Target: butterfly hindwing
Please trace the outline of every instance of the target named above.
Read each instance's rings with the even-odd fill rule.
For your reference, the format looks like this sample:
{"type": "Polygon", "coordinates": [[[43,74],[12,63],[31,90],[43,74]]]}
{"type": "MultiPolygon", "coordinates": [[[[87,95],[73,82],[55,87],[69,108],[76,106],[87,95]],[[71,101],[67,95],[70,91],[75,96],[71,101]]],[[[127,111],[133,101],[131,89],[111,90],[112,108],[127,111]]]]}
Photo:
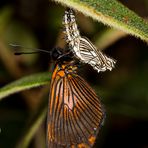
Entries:
{"type": "Polygon", "coordinates": [[[93,145],[101,124],[104,117],[104,114],[102,106],[98,98],[95,93],[90,87],[82,78],[72,71],[70,70],[67,71],[65,68],[59,70],[59,67],[57,66],[54,71],[53,73],[50,92],[49,106],[47,126],[48,128],[47,135],[48,147],[53,148],[82,148],[80,147],[88,148],[86,147],[91,148],[93,145]]]}

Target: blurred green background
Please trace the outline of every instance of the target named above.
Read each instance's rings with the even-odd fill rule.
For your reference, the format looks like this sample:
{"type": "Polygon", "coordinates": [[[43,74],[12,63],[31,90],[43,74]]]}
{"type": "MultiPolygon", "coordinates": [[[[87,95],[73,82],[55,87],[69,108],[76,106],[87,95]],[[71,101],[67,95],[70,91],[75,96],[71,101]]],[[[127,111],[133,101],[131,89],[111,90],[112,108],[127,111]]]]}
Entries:
{"type": "MultiPolygon", "coordinates": [[[[105,53],[117,60],[116,68],[111,71],[104,72],[99,74],[88,65],[82,66],[79,70],[79,74],[83,76],[95,90],[105,107],[106,111],[106,120],[98,136],[95,147],[104,148],[114,147],[115,148],[148,148],[148,47],[146,43],[117,30],[107,27],[100,23],[96,22],[89,18],[77,12],[76,15],[80,30],[82,35],[87,36],[100,50],[103,48],[105,53]]],[[[49,71],[51,74],[53,65],[49,60],[49,56],[46,54],[38,54],[15,56],[14,51],[9,45],[9,43],[19,44],[20,45],[31,48],[40,48],[49,50],[56,46],[64,47],[65,43],[63,39],[62,28],[62,17],[64,13],[64,7],[47,0],[35,0],[31,1],[27,0],[1,0],[0,7],[0,88],[16,80],[25,76],[39,72],[49,71]]],[[[48,99],[49,85],[47,85],[42,87],[12,95],[0,101],[0,148],[15,148],[20,141],[28,126],[33,121],[33,117],[37,114],[44,103],[48,104],[48,99]]],[[[131,0],[126,1],[122,0],[121,2],[139,15],[145,19],[148,15],[148,0],[141,0],[137,1],[131,0]]],[[[37,131],[30,144],[29,148],[45,148],[46,119],[44,121],[37,131]]]]}

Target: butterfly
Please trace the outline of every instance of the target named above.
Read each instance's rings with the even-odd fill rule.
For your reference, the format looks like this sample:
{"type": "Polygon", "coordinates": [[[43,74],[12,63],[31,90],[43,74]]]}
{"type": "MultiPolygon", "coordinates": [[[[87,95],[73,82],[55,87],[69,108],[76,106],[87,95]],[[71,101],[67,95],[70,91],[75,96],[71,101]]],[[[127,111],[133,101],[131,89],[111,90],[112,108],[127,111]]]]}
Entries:
{"type": "Polygon", "coordinates": [[[76,56],[81,62],[90,64],[93,68],[99,72],[102,71],[110,70],[111,71],[114,66],[116,62],[115,60],[107,56],[102,52],[95,47],[88,38],[80,36],[80,33],[77,26],[75,17],[74,12],[72,9],[69,8],[65,10],[65,13],[63,17],[64,31],[64,32],[66,36],[66,40],[67,44],[69,47],[73,52],[76,56]]]}
{"type": "MultiPolygon", "coordinates": [[[[60,48],[53,48],[50,52],[42,49],[35,49],[35,51],[31,51],[27,52],[28,51],[15,52],[15,55],[28,54],[43,52],[49,55],[50,59],[55,62],[55,67],[53,71],[50,87],[49,100],[47,118],[47,134],[46,139],[48,148],[90,148],[94,145],[96,138],[103,123],[105,118],[105,113],[103,105],[101,103],[99,98],[93,90],[89,85],[82,77],[78,75],[77,71],[79,62],[75,59],[73,54],[64,50],[60,48]]],[[[11,46],[18,48],[21,45],[13,44],[11,46]]],[[[32,50],[31,47],[27,49],[32,50]]]]}
{"type": "Polygon", "coordinates": [[[56,62],[54,70],[52,76],[50,87],[50,91],[48,108],[47,121],[47,147],[50,148],[91,148],[94,144],[96,138],[104,119],[105,115],[104,108],[95,92],[93,90],[83,78],[77,74],[78,65],[71,55],[67,54],[63,54],[61,49],[55,48],[51,55],[56,62]]]}

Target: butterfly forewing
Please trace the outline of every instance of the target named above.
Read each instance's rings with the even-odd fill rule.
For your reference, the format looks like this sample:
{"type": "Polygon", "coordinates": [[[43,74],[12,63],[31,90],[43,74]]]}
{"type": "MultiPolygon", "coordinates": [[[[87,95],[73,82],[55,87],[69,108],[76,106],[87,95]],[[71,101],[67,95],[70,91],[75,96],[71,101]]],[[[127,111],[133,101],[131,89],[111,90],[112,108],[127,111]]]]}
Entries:
{"type": "Polygon", "coordinates": [[[67,66],[63,64],[62,66],[57,65],[53,73],[50,92],[49,106],[47,126],[48,128],[47,132],[47,136],[48,148],[91,148],[94,143],[101,124],[104,117],[104,114],[102,106],[98,98],[95,93],[85,81],[81,77],[76,74],[75,70],[73,70],[73,66],[67,66]]]}

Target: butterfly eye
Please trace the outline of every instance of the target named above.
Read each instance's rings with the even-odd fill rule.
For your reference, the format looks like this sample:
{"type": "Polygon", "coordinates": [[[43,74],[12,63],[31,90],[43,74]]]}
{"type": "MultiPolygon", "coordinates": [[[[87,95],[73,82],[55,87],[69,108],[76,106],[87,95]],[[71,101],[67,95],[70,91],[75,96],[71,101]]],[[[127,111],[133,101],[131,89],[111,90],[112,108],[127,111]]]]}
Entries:
{"type": "Polygon", "coordinates": [[[61,55],[63,55],[62,49],[60,48],[54,48],[52,51],[52,55],[51,55],[53,60],[57,60],[61,55]]]}

